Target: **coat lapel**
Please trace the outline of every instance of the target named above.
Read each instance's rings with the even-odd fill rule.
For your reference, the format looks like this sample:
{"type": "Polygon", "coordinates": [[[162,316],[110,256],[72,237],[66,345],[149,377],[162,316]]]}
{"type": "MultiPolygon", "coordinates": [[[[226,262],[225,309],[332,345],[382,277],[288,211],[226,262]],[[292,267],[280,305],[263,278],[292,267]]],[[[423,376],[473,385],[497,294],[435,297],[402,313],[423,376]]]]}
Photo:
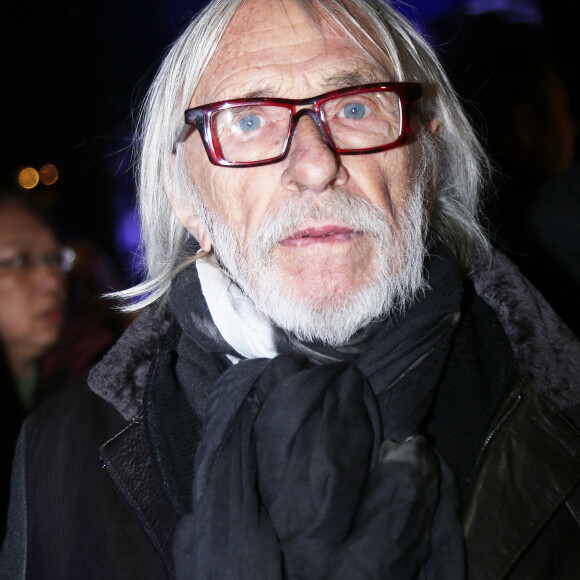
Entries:
{"type": "Polygon", "coordinates": [[[174,578],[174,569],[172,551],[173,535],[177,522],[177,518],[163,492],[162,484],[150,454],[144,425],[142,419],[135,419],[118,434],[100,447],[101,466],[105,469],[120,493],[135,514],[148,538],[157,551],[163,563],[168,578],[174,578]]]}
{"type": "Polygon", "coordinates": [[[580,431],[559,411],[555,410],[546,397],[521,379],[505,400],[494,420],[480,459],[480,466],[471,499],[465,514],[464,527],[469,575],[471,580],[497,580],[505,577],[549,520],[562,505],[580,481],[580,431]]]}

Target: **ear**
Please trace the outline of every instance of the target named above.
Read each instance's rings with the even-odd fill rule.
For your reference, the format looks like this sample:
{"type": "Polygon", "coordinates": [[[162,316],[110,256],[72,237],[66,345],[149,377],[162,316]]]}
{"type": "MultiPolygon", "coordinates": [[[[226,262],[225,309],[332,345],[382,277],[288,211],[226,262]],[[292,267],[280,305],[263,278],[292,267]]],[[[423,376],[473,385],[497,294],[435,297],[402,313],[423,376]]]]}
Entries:
{"type": "MultiPolygon", "coordinates": [[[[175,194],[174,188],[172,183],[171,191],[168,195],[169,201],[176,217],[182,226],[186,228],[189,232],[198,242],[202,250],[210,253],[212,246],[211,240],[209,234],[196,213],[193,203],[185,196],[179,196],[175,194]]],[[[173,156],[171,160],[171,166],[174,162],[173,156]]],[[[170,174],[173,175],[173,170],[170,174]]]]}
{"type": "Polygon", "coordinates": [[[210,252],[212,248],[212,243],[209,234],[206,229],[202,224],[194,210],[189,203],[187,209],[182,208],[185,204],[176,201],[174,196],[170,196],[170,201],[175,215],[182,226],[186,228],[189,232],[198,242],[202,250],[206,252],[210,252]]]}
{"type": "Polygon", "coordinates": [[[432,138],[436,141],[437,144],[440,144],[443,134],[444,127],[442,121],[438,119],[434,118],[429,120],[426,124],[426,130],[432,134],[432,138]]]}

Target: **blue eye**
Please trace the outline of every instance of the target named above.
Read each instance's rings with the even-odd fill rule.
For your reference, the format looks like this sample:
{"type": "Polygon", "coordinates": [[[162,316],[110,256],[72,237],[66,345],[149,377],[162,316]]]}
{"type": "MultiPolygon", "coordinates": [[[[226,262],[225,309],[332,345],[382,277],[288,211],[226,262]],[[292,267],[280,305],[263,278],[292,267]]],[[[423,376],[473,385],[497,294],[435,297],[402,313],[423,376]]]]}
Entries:
{"type": "Polygon", "coordinates": [[[355,103],[350,103],[346,105],[343,109],[343,113],[346,118],[353,119],[361,119],[365,117],[366,112],[366,108],[363,104],[354,102],[355,103]]]}
{"type": "Polygon", "coordinates": [[[254,114],[252,115],[248,115],[239,120],[238,126],[243,133],[247,133],[259,129],[261,125],[261,119],[258,115],[254,114]]]}

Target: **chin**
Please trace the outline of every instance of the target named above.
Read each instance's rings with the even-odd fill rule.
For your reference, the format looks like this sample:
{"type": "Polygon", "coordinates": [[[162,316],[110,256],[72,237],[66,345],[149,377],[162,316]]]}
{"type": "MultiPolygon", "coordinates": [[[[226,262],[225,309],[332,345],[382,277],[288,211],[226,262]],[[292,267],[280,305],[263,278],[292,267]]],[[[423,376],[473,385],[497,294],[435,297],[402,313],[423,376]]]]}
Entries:
{"type": "Polygon", "coordinates": [[[43,331],[38,333],[36,342],[38,350],[40,351],[40,355],[44,354],[55,346],[59,342],[62,332],[62,328],[59,324],[59,326],[54,326],[50,328],[44,328],[43,331]]]}
{"type": "Polygon", "coordinates": [[[282,277],[286,282],[280,287],[293,290],[284,292],[290,302],[304,302],[309,303],[318,310],[329,310],[340,304],[348,303],[355,299],[357,295],[365,291],[367,284],[363,280],[354,278],[350,276],[338,276],[334,273],[321,272],[317,277],[308,279],[297,279],[293,277],[282,277]]]}
{"type": "Polygon", "coordinates": [[[359,330],[377,318],[382,317],[389,306],[385,301],[386,296],[377,283],[364,285],[353,283],[352,279],[339,279],[333,278],[331,287],[321,276],[317,284],[294,284],[283,276],[277,277],[264,276],[259,292],[252,298],[257,307],[277,326],[300,340],[308,342],[321,342],[335,347],[345,343],[359,330]]]}

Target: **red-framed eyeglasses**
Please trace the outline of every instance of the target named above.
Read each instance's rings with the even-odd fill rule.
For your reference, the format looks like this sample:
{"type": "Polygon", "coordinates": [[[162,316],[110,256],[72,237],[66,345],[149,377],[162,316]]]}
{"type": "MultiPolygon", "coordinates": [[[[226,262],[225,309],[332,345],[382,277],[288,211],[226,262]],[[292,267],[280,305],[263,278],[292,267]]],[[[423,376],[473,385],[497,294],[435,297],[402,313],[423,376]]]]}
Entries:
{"type": "Polygon", "coordinates": [[[337,90],[302,100],[275,98],[256,98],[227,100],[199,106],[185,111],[185,127],[177,142],[183,141],[193,127],[199,131],[210,162],[218,166],[237,167],[253,167],[277,162],[287,156],[296,126],[303,116],[308,115],[315,122],[331,148],[339,155],[367,154],[396,148],[408,142],[412,135],[410,120],[412,106],[422,95],[420,83],[389,82],[360,85],[337,90]]]}

